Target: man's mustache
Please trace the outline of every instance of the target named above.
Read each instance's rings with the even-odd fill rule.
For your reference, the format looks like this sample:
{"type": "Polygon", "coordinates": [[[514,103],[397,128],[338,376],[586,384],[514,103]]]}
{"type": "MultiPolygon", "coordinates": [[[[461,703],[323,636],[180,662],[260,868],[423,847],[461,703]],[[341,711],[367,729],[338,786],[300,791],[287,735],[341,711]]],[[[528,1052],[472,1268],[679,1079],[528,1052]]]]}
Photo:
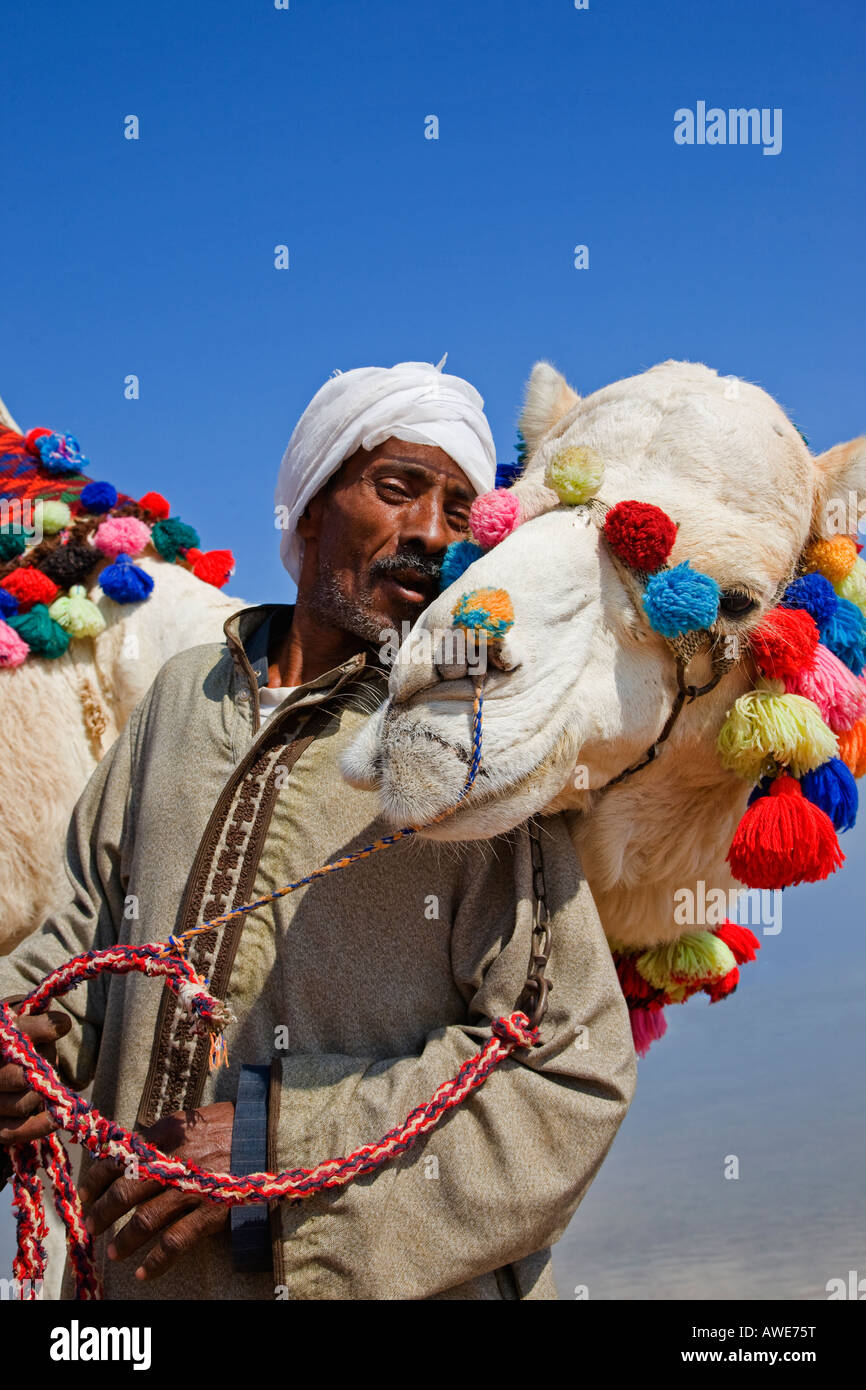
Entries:
{"type": "Polygon", "coordinates": [[[415,552],[399,552],[395,555],[383,557],[370,566],[370,576],[387,575],[394,573],[403,573],[408,570],[432,581],[439,581],[443,555],[421,555],[415,552]]]}

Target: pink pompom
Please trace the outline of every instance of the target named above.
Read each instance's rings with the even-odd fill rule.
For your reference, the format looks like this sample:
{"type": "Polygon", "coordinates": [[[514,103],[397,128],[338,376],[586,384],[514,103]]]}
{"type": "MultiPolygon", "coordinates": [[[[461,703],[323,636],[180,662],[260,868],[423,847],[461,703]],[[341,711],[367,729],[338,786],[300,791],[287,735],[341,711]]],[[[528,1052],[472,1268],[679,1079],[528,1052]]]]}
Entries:
{"type": "Polygon", "coordinates": [[[640,1057],[645,1056],[653,1042],[663,1036],[667,1029],[667,1023],[662,1008],[637,1008],[630,1011],[630,1019],[635,1050],[640,1057]]]}
{"type": "Polygon", "coordinates": [[[824,645],[817,646],[813,666],[803,668],[785,679],[786,692],[804,696],[816,705],[822,717],[834,733],[847,731],[862,718],[866,717],[866,683],[858,677],[824,645]]]}
{"type": "Polygon", "coordinates": [[[95,547],[104,555],[112,559],[123,553],[133,556],[140,554],[150,542],[150,528],[142,521],[134,517],[112,517],[102,522],[97,529],[93,538],[95,547]]]}
{"type": "Polygon", "coordinates": [[[0,619],[0,668],[12,668],[21,665],[27,657],[30,649],[27,643],[20,637],[18,633],[5,622],[0,619]]]}
{"type": "Polygon", "coordinates": [[[474,538],[479,545],[486,549],[493,547],[514,531],[521,521],[519,498],[509,490],[500,488],[480,495],[473,502],[470,511],[469,524],[474,538]]]}

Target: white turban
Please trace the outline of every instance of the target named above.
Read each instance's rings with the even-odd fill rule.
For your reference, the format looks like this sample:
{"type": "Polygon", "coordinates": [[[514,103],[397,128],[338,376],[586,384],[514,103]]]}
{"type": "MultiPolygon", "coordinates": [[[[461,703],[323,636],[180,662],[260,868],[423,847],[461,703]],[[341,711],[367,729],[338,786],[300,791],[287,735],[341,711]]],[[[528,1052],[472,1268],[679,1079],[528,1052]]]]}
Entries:
{"type": "Polygon", "coordinates": [[[286,510],[277,514],[277,523],[282,529],[280,552],[283,565],[298,583],[304,545],[295,528],[307,504],[345,460],[360,448],[370,450],[390,437],[441,448],[457,463],[479,494],[494,487],[496,464],[494,444],[479,392],[463,378],[445,374],[429,363],[403,362],[391,368],[369,367],[354,369],[330,378],[318,391],[298,421],[282,460],[274,496],[275,505],[286,510]]]}

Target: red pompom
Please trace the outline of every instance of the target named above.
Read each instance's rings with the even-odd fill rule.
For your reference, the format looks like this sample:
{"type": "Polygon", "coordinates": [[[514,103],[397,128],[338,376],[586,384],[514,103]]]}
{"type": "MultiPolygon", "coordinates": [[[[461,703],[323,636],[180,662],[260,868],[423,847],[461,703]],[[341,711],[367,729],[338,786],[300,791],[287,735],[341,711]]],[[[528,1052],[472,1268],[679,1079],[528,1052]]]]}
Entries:
{"type": "Polygon", "coordinates": [[[39,570],[33,567],[19,567],[10,572],[0,583],[6,590],[17,598],[21,610],[25,611],[37,603],[50,604],[60,592],[59,586],[39,570]]]}
{"type": "Polygon", "coordinates": [[[167,500],[160,494],[156,492],[148,492],[139,499],[139,505],[150,514],[159,519],[168,519],[170,512],[170,506],[167,500]]]}
{"type": "Polygon", "coordinates": [[[788,609],[779,607],[769,611],[759,625],[749,635],[750,646],[756,663],[764,675],[776,679],[792,677],[813,664],[820,638],[819,630],[812,616],[803,609],[788,609]]]}
{"type": "Polygon", "coordinates": [[[650,572],[656,571],[666,562],[675,541],[677,529],[670,517],[657,506],[637,501],[622,501],[611,508],[607,515],[604,526],[605,537],[618,558],[629,567],[650,572]]]}
{"type": "Polygon", "coordinates": [[[709,996],[711,1003],[715,1003],[731,994],[736,988],[739,982],[739,969],[735,967],[722,978],[712,980],[703,986],[703,992],[709,996]]]}
{"type": "Polygon", "coordinates": [[[615,954],[614,959],[622,992],[630,1006],[635,1003],[647,1003],[651,1001],[663,1001],[664,992],[653,987],[637,970],[634,963],[634,956],[615,954]]]}
{"type": "Polygon", "coordinates": [[[799,782],[785,773],[771,783],[769,794],[758,799],[747,809],[738,827],[727,856],[734,877],[751,888],[774,889],[824,879],[845,861],[833,823],[827,814],[804,797],[799,782]]]}
{"type": "Polygon", "coordinates": [[[192,564],[192,572],[199,579],[220,588],[225,585],[235,568],[235,561],[232,552],[228,550],[214,550],[202,553],[195,548],[190,548],[186,553],[186,557],[192,564]]]}
{"type": "Polygon", "coordinates": [[[760,948],[760,940],[746,927],[727,920],[714,930],[714,935],[728,945],[739,966],[755,959],[756,953],[760,948]]]}
{"type": "Polygon", "coordinates": [[[25,444],[28,452],[38,457],[35,446],[37,439],[53,432],[49,429],[40,427],[41,428],[34,428],[26,432],[24,436],[25,444]]]}

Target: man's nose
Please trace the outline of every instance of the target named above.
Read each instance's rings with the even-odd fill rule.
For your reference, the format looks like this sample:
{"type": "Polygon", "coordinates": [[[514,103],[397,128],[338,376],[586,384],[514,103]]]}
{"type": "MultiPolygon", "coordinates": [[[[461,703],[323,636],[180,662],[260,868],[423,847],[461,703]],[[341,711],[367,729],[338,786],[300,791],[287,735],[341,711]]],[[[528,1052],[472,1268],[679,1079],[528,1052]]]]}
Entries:
{"type": "Polygon", "coordinates": [[[425,553],[432,554],[443,551],[454,539],[454,528],[449,523],[443,503],[434,497],[427,496],[418,498],[416,505],[412,509],[402,533],[401,542],[408,545],[413,544],[422,546],[425,553]]]}

